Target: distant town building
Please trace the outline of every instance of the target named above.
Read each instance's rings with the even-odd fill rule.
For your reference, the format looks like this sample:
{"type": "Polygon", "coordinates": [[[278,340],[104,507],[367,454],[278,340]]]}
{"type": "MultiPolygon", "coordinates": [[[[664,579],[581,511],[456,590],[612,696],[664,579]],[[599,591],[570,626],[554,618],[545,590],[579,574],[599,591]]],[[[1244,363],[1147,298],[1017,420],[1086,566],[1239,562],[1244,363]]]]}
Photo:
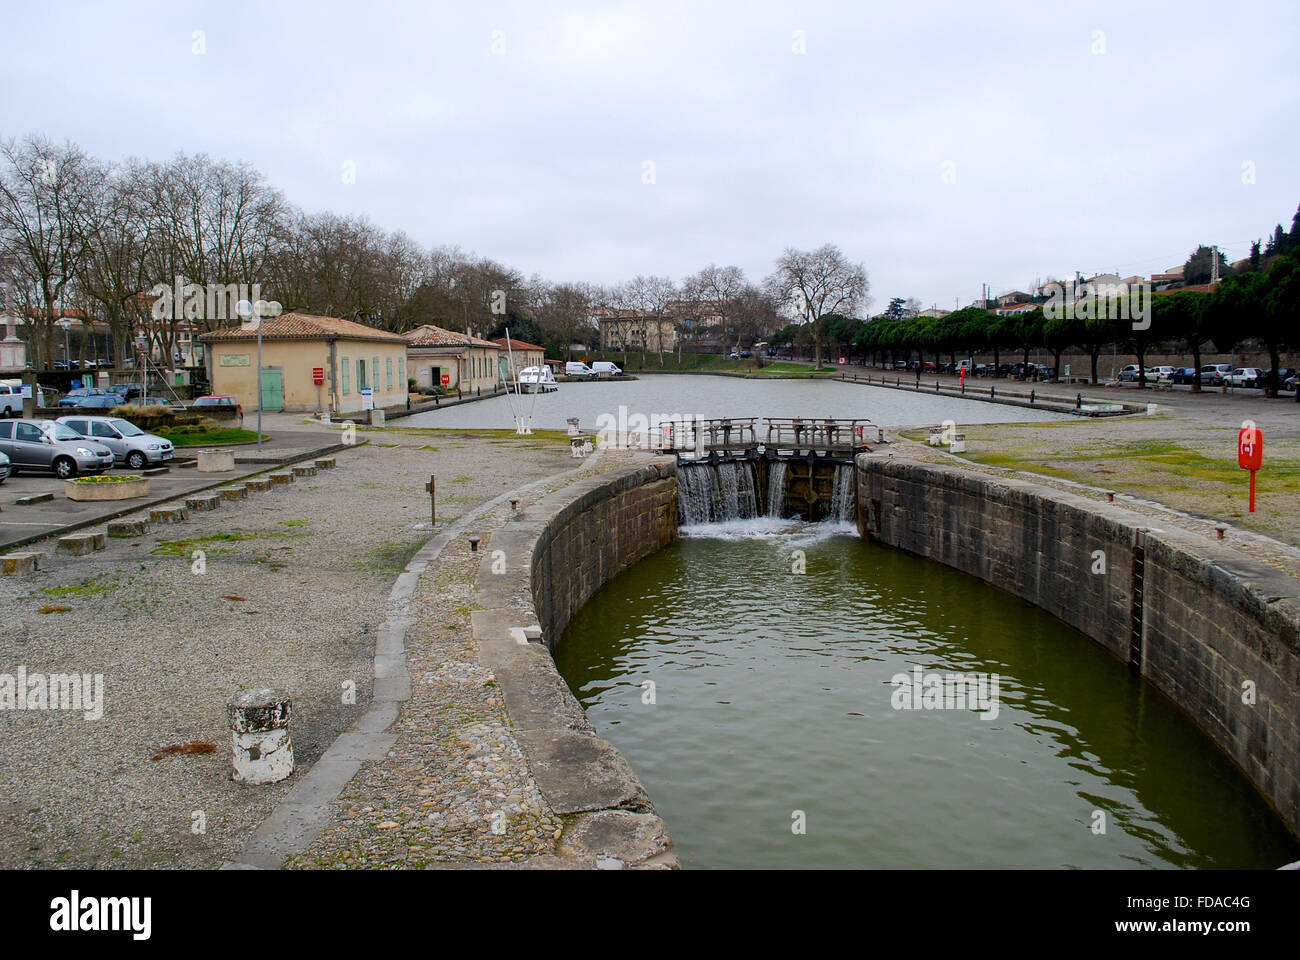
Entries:
{"type": "Polygon", "coordinates": [[[595,315],[599,333],[601,349],[608,352],[674,352],[677,345],[677,324],[674,318],[627,310],[611,310],[595,315]]]}
{"type": "Polygon", "coordinates": [[[535,366],[542,366],[544,362],[545,347],[511,338],[502,337],[491,340],[501,349],[500,358],[502,368],[509,379],[514,379],[518,371],[535,366]],[[513,367],[510,365],[513,357],[513,367]]]}

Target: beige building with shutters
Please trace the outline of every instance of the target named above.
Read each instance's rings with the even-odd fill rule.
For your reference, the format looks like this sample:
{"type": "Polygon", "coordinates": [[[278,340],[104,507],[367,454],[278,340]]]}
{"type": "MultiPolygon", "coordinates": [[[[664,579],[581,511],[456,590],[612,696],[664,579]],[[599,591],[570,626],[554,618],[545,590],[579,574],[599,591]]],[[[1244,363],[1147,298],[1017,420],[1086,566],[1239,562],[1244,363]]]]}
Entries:
{"type": "MultiPolygon", "coordinates": [[[[262,395],[264,411],[315,412],[319,406],[337,417],[358,414],[370,408],[405,407],[408,398],[406,342],[401,336],[347,320],[289,313],[262,323],[262,395]],[[314,382],[314,368],[322,368],[324,383],[318,387],[314,382]]],[[[257,328],[252,324],[227,327],[199,337],[206,347],[206,363],[213,394],[236,396],[246,414],[257,410],[257,328]]]]}
{"type": "Polygon", "coordinates": [[[504,379],[502,348],[496,343],[469,334],[448,330],[429,323],[404,333],[410,370],[418,388],[440,387],[453,394],[471,394],[498,390],[504,379]]]}

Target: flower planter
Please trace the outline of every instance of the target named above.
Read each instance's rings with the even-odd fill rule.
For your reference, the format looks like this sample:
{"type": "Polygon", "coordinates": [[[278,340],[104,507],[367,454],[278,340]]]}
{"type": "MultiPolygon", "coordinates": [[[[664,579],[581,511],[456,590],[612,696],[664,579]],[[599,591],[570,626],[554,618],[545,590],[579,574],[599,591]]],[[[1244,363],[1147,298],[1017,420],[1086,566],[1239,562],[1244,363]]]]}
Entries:
{"type": "Polygon", "coordinates": [[[149,492],[149,479],[133,477],[122,477],[109,480],[99,478],[65,479],[65,495],[70,501],[109,501],[124,500],[147,496],[149,492]]]}

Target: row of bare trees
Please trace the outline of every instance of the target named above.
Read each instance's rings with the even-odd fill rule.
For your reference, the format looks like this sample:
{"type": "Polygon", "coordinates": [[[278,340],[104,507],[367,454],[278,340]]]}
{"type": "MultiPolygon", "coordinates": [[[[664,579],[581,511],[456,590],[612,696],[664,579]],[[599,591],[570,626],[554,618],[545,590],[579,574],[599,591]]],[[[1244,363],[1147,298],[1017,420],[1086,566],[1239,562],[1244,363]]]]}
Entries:
{"type": "MultiPolygon", "coordinates": [[[[625,346],[638,323],[643,357],[657,338],[660,354],[674,338],[650,334],[657,321],[671,321],[679,357],[683,346],[711,342],[739,347],[779,328],[781,315],[817,326],[824,314],[850,311],[866,301],[866,274],[830,245],[809,253],[787,249],[769,278],[752,284],[739,267],[710,265],[683,280],[641,275],[620,284],[552,283],[450,245],[427,250],[402,231],[386,232],[365,218],[299,211],[252,166],[181,154],[166,162],[141,161],[101,162],[72,143],[57,144],[40,135],[0,144],[0,309],[24,319],[30,358],[37,368],[48,367],[55,356],[55,329],[68,321],[107,324],[114,359],[126,356],[131,339],[148,335],[161,356],[172,357],[184,320],[204,332],[234,320],[230,309],[152,311],[154,289],[182,286],[256,289],[289,310],[341,317],[399,333],[426,321],[487,336],[512,321],[563,347],[594,338],[593,315],[626,317],[625,346]]],[[[98,338],[82,335],[81,359],[100,360],[98,338]]]]}

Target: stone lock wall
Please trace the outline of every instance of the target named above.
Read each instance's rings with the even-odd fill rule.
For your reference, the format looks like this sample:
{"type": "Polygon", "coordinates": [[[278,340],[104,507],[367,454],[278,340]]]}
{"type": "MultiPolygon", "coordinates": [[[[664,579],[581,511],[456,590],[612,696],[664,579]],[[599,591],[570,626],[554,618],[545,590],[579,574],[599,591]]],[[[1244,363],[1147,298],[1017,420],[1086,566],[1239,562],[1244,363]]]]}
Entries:
{"type": "Polygon", "coordinates": [[[677,539],[677,468],[673,458],[645,458],[638,464],[574,482],[532,504],[489,538],[477,578],[472,626],[481,662],[491,670],[506,702],[516,740],[529,761],[530,772],[552,809],[567,820],[558,852],[563,857],[605,867],[674,868],[679,864],[667,829],[625,758],[597,733],[556,668],[551,652],[575,612],[615,575],[677,539]]]}
{"type": "Polygon", "coordinates": [[[1152,518],[1027,482],[972,474],[962,469],[870,453],[857,459],[858,524],[860,535],[945,564],[1006,590],[1050,612],[1121,658],[1181,707],[1242,770],[1298,836],[1300,826],[1300,584],[1209,539],[1178,529],[1162,528],[1152,518]],[[1105,574],[1093,574],[1098,550],[1105,561],[1105,574]]]}

